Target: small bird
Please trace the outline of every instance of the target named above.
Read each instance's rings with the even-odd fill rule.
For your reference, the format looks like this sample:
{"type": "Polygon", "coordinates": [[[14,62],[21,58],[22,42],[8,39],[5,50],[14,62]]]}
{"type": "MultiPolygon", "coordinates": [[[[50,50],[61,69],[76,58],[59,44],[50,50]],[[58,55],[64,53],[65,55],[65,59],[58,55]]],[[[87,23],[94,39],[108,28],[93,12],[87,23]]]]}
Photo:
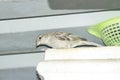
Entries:
{"type": "Polygon", "coordinates": [[[91,42],[86,39],[80,37],[76,35],[71,34],[73,33],[63,32],[53,32],[49,33],[41,34],[37,37],[36,44],[36,48],[40,47],[44,47],[40,49],[44,51],[45,49],[46,51],[45,47],[50,48],[57,48],[55,49],[62,48],[69,48],[84,47],[95,47],[102,46],[96,43],[92,42],[91,42]]]}

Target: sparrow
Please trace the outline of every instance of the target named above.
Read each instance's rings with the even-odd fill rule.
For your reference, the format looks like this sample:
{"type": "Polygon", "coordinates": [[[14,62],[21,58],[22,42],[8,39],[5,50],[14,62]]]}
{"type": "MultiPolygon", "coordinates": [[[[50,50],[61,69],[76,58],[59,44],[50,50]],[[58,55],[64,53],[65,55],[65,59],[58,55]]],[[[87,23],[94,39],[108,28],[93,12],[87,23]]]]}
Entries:
{"type": "Polygon", "coordinates": [[[36,44],[36,48],[41,47],[43,47],[40,49],[44,51],[45,50],[47,49],[45,48],[57,48],[55,49],[62,48],[70,48],[85,47],[97,47],[102,46],[96,43],[92,42],[91,42],[84,38],[82,38],[77,35],[71,34],[73,33],[63,32],[50,32],[52,33],[47,33],[41,34],[37,37],[36,44]]]}

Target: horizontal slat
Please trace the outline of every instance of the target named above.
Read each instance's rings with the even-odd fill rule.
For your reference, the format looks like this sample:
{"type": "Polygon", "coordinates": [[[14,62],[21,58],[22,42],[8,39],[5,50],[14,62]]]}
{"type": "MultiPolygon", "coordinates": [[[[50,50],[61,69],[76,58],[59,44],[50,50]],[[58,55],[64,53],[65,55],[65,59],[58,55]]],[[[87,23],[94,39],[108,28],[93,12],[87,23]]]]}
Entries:
{"type": "Polygon", "coordinates": [[[38,49],[27,49],[25,50],[16,50],[6,51],[2,51],[0,52],[0,56],[4,55],[8,55],[19,54],[25,54],[36,53],[40,53],[45,51],[41,51],[38,49]]]}
{"type": "Polygon", "coordinates": [[[87,13],[81,14],[65,15],[60,16],[42,17],[35,18],[21,19],[10,20],[0,21],[0,33],[12,33],[10,32],[14,33],[17,32],[32,31],[39,30],[50,29],[61,28],[65,28],[69,27],[68,28],[76,26],[83,26],[92,25],[105,20],[111,18],[115,17],[120,15],[120,11],[105,11],[101,12],[87,13]]]}

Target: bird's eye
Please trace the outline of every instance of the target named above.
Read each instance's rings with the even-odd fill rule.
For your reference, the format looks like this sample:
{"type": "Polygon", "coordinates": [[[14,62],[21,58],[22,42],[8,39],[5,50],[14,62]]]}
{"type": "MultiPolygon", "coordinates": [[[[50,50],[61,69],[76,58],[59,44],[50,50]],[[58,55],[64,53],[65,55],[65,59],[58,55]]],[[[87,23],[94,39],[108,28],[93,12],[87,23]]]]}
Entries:
{"type": "Polygon", "coordinates": [[[41,37],[38,38],[41,39],[41,37]]]}

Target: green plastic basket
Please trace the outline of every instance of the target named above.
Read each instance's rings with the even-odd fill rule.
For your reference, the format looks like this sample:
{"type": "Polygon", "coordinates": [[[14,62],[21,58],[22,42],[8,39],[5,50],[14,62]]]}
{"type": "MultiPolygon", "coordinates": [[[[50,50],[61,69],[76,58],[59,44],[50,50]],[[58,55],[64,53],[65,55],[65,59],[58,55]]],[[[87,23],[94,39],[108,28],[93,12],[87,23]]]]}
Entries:
{"type": "Polygon", "coordinates": [[[88,31],[90,33],[103,40],[104,43],[108,46],[120,46],[120,17],[115,17],[117,18],[113,18],[102,22],[96,25],[89,28],[88,31]]]}

